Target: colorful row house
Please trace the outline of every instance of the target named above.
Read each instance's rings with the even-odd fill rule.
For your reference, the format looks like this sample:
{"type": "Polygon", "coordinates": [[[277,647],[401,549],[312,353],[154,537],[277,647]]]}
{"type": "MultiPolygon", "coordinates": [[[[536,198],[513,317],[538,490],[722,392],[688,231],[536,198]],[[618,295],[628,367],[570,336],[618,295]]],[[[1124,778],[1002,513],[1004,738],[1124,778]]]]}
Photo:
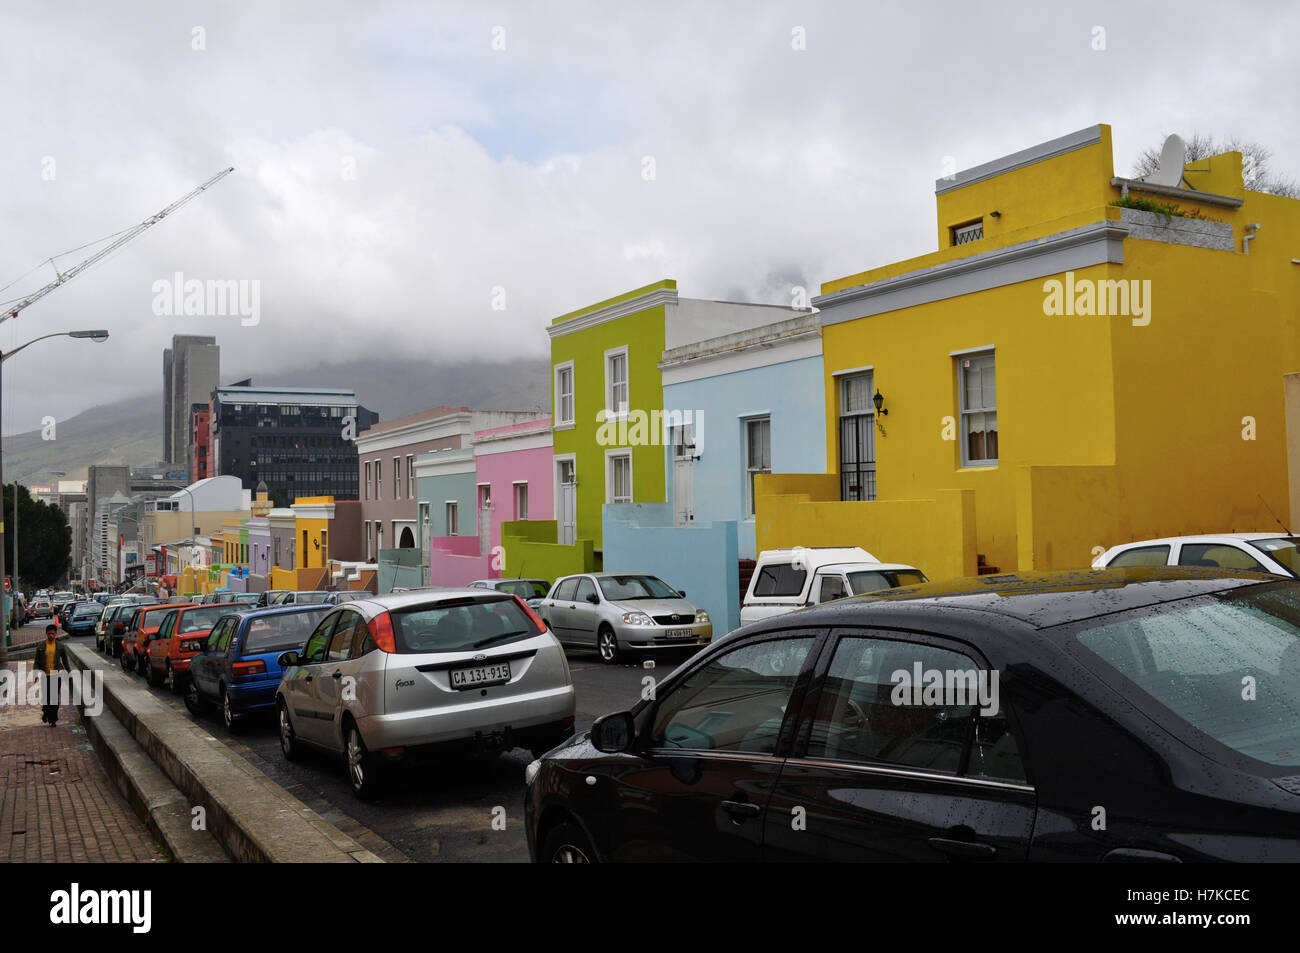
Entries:
{"type": "Polygon", "coordinates": [[[1034,569],[1086,567],[1104,547],[1131,540],[1192,533],[1269,530],[1290,510],[1284,375],[1300,368],[1297,309],[1300,298],[1300,200],[1245,190],[1240,152],[1229,152],[1188,163],[1157,182],[1125,179],[1114,172],[1109,126],[1096,125],[936,182],[938,251],[824,283],[817,305],[824,353],[825,466],[803,471],[780,468],[756,478],[756,547],[860,545],[881,558],[917,565],[933,578],[1034,569]]]}

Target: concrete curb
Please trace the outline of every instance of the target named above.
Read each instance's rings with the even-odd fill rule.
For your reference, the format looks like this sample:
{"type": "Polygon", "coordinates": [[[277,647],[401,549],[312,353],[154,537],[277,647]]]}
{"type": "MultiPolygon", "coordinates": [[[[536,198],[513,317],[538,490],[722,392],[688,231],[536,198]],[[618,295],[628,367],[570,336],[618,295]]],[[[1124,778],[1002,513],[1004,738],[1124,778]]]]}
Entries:
{"type": "Polygon", "coordinates": [[[64,649],[69,667],[81,670],[93,668],[103,671],[104,705],[180,793],[186,828],[193,805],[205,808],[208,831],[234,860],[244,862],[304,862],[315,863],[384,862],[272,781],[194,721],[162,704],[139,680],[127,675],[88,645],[65,644],[64,649]]]}

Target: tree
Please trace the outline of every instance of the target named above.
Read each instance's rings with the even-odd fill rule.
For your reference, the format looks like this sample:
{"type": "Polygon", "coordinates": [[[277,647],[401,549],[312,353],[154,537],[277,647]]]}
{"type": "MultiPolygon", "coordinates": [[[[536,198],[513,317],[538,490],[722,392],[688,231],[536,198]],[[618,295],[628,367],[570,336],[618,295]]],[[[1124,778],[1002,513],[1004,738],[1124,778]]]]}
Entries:
{"type": "MultiPolygon", "coordinates": [[[[1211,136],[1195,133],[1186,141],[1186,163],[1190,163],[1229,151],[1237,151],[1242,154],[1244,187],[1249,190],[1296,198],[1300,198],[1300,182],[1273,173],[1269,165],[1273,152],[1258,142],[1240,140],[1235,136],[1222,140],[1217,140],[1211,136]]],[[[1162,144],[1143,150],[1135,166],[1134,178],[1140,178],[1153,172],[1158,168],[1162,144]]]]}
{"type": "Polygon", "coordinates": [[[5,532],[4,540],[7,568],[12,573],[13,535],[13,492],[16,485],[18,493],[18,567],[20,588],[36,589],[53,586],[61,580],[71,566],[72,532],[59,507],[33,498],[27,488],[20,484],[6,484],[3,491],[5,532]]]}

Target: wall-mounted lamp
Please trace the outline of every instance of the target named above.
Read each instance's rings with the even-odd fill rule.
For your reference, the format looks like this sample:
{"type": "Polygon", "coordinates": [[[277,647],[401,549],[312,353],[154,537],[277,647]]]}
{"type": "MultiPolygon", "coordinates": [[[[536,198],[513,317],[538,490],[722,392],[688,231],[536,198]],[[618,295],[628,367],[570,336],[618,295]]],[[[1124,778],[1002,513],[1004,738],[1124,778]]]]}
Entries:
{"type": "Polygon", "coordinates": [[[878,389],[877,390],[872,399],[877,415],[888,415],[888,410],[883,407],[885,399],[878,389]]]}
{"type": "Polygon", "coordinates": [[[322,547],[319,538],[313,538],[314,547],[318,550],[322,547]]]}
{"type": "Polygon", "coordinates": [[[994,210],[990,212],[991,217],[996,218],[1000,218],[1001,214],[999,210],[994,210]]]}

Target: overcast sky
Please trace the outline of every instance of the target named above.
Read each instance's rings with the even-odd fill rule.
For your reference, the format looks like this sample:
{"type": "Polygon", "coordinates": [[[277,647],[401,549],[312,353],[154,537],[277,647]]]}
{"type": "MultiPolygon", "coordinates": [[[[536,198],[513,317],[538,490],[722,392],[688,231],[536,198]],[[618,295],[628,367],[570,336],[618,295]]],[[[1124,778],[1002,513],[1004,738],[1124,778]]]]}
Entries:
{"type": "Polygon", "coordinates": [[[276,371],[357,353],[442,359],[547,354],[549,318],[662,277],[674,277],[683,296],[791,303],[791,290],[935,249],[934,185],[947,155],[962,169],[1099,122],[1112,124],[1117,174],[1128,174],[1139,151],[1170,132],[1236,135],[1271,147],[1276,171],[1300,179],[1300,125],[1295,104],[1300,4],[986,3],[537,2],[517,3],[7,3],[0,15],[0,94],[6,126],[0,151],[0,283],[5,301],[54,277],[42,260],[137,223],[229,165],[237,171],[124,249],[0,327],[4,351],[48,331],[104,327],[113,335],[106,344],[55,338],[5,364],[4,431],[12,434],[136,392],[161,407],[161,353],[174,333],[215,334],[222,347],[223,381],[244,370],[273,385],[276,371]],[[239,316],[155,316],[153,283],[179,272],[187,278],[260,281],[260,324],[242,327],[239,316]]]}

